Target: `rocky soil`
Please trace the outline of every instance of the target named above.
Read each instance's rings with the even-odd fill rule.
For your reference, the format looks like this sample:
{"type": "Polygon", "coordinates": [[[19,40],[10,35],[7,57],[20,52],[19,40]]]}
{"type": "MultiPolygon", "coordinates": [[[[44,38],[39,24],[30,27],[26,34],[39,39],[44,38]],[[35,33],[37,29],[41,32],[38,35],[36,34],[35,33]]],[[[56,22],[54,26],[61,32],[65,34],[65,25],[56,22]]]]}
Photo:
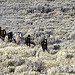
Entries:
{"type": "Polygon", "coordinates": [[[1,25],[2,29],[6,29],[7,32],[11,31],[15,32],[19,32],[19,31],[23,33],[23,37],[25,37],[29,34],[30,34],[32,39],[36,44],[36,46],[27,47],[25,44],[22,44],[18,45],[12,42],[10,43],[11,42],[6,43],[0,39],[0,75],[75,75],[75,0],[0,0],[0,27],[1,25]],[[43,52],[43,51],[40,45],[40,42],[43,37],[46,37],[48,41],[48,52],[43,52]],[[57,46],[57,49],[54,47],[57,46]]]}

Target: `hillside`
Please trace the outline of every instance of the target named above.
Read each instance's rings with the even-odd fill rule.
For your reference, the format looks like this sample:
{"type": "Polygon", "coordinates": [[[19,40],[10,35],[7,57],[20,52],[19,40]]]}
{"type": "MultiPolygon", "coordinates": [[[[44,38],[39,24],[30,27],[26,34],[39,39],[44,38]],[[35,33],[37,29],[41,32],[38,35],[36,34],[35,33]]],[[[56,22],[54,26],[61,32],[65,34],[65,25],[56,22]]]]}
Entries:
{"type": "Polygon", "coordinates": [[[75,0],[0,0],[0,27],[1,25],[2,29],[6,29],[7,32],[12,31],[13,33],[16,32],[21,32],[23,33],[23,37],[25,37],[29,34],[30,34],[32,39],[36,44],[36,46],[33,46],[29,47],[24,44],[17,45],[16,43],[11,42],[6,43],[0,39],[0,75],[75,75],[75,0]],[[48,42],[48,52],[43,52],[40,42],[41,40],[44,36],[47,38],[48,42]],[[60,48],[59,47],[56,51],[54,47],[54,46],[59,46],[60,48]]]}

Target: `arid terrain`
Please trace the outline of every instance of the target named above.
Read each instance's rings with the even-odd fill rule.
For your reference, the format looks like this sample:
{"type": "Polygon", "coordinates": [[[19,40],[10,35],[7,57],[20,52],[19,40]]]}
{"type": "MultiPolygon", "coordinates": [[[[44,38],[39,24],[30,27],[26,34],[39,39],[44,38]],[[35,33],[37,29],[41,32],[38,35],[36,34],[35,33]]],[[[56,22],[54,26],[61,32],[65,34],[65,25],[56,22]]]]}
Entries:
{"type": "Polygon", "coordinates": [[[22,44],[17,45],[17,44],[13,42],[8,42],[7,44],[4,40],[3,42],[0,38],[0,75],[75,75],[75,0],[0,0],[0,27],[1,25],[2,29],[6,29],[6,32],[12,31],[13,33],[16,32],[22,32],[24,39],[29,33],[31,36],[32,41],[34,41],[36,45],[35,46],[31,45],[31,47],[29,47],[22,43],[22,44]],[[41,41],[43,37],[47,38],[48,42],[48,53],[46,50],[44,53],[40,44],[41,41]],[[57,49],[53,48],[57,45],[57,49]]]}

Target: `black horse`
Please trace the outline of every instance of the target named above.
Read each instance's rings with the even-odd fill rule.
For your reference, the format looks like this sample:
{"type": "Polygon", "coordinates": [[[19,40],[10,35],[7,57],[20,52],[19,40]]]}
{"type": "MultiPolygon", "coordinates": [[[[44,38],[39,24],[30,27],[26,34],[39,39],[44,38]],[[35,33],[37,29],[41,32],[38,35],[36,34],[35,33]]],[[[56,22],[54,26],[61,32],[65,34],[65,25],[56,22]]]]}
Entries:
{"type": "Polygon", "coordinates": [[[13,32],[9,32],[8,35],[8,41],[11,42],[12,42],[13,34],[13,32]]]}
{"type": "Polygon", "coordinates": [[[44,52],[46,50],[47,52],[47,39],[43,39],[41,42],[41,45],[44,52]]]}

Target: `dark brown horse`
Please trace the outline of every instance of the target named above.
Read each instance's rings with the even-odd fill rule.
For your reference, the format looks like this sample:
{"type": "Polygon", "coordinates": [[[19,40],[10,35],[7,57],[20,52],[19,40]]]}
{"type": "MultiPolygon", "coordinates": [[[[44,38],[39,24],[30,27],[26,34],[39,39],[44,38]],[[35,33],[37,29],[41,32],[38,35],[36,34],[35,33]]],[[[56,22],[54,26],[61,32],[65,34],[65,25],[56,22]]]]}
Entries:
{"type": "Polygon", "coordinates": [[[32,41],[31,40],[31,36],[29,34],[25,39],[25,41],[26,45],[30,47],[32,43],[35,47],[35,43],[32,41]]]}
{"type": "Polygon", "coordinates": [[[3,41],[6,35],[6,30],[4,29],[2,30],[1,31],[0,37],[2,38],[2,39],[3,41]]]}
{"type": "Polygon", "coordinates": [[[30,35],[29,35],[25,38],[25,42],[27,46],[30,46],[31,38],[30,40],[30,35]]]}

